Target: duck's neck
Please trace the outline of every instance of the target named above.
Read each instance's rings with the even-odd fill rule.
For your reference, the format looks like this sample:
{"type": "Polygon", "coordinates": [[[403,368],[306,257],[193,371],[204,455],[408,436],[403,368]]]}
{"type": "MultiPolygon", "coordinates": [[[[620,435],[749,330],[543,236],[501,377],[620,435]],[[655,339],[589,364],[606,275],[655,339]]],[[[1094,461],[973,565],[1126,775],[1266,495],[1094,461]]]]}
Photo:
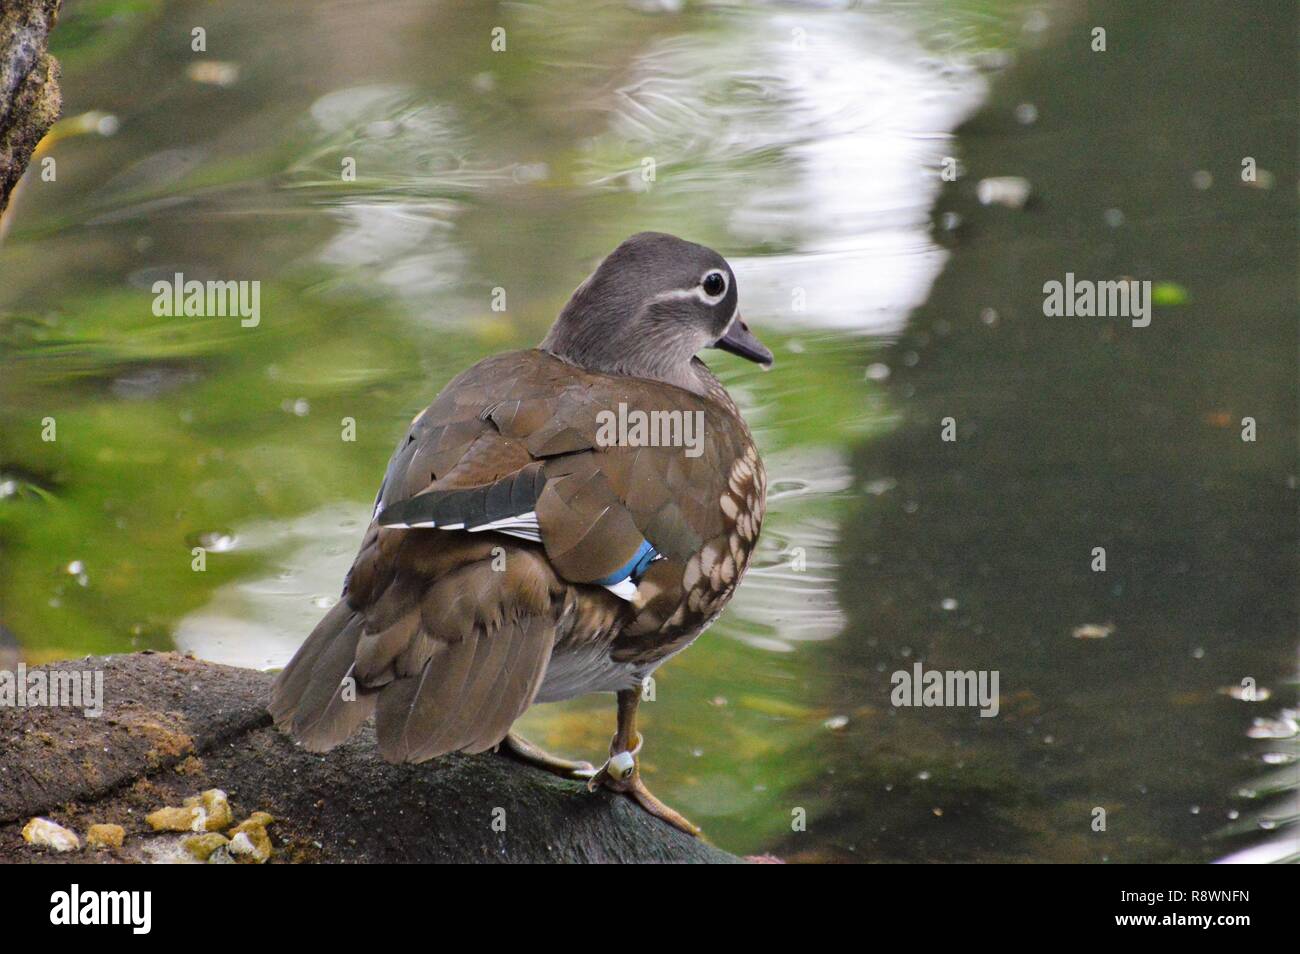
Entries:
{"type": "Polygon", "coordinates": [[[670,347],[656,348],[640,348],[633,354],[621,349],[606,349],[596,342],[584,342],[586,346],[580,349],[565,347],[565,341],[551,333],[538,347],[543,351],[584,370],[661,382],[675,386],[726,405],[730,400],[721,384],[703,362],[689,354],[674,353],[670,347]]]}

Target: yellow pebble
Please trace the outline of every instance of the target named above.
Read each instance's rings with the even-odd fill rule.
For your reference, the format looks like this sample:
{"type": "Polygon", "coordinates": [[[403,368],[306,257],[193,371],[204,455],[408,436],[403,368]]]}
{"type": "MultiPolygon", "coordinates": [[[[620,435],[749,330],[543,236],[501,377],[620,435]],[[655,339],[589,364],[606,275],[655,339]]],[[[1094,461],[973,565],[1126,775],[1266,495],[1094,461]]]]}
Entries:
{"type": "Polygon", "coordinates": [[[87,829],[86,842],[88,847],[97,849],[112,848],[121,848],[124,842],[125,832],[122,826],[114,824],[94,824],[87,829]]]}

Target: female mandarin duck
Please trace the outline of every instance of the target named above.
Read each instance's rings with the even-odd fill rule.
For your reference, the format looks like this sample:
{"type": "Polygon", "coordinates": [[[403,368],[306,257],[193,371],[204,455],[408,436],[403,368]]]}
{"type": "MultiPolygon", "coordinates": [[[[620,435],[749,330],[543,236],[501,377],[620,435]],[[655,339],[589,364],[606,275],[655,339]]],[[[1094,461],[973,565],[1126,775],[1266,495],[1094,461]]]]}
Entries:
{"type": "Polygon", "coordinates": [[[644,679],[689,644],[722,612],[746,570],[764,516],[766,476],[748,428],[725,389],[695,353],[706,347],[720,348],[768,367],[773,356],[749,331],[738,311],[736,280],[725,259],[710,249],[661,233],[640,233],[623,242],[574,293],[539,348],[488,357],[454,379],[403,434],[380,487],[373,517],[338,603],[317,626],[275,683],[270,709],[277,724],[315,752],[345,741],[373,712],[381,755],[392,761],[420,762],[452,751],[480,752],[499,746],[514,757],[630,795],[648,811],[695,835],[698,829],[650,793],[639,776],[636,713],[644,679]],[[552,757],[509,730],[528,706],[591,692],[617,692],[618,720],[609,761],[601,769],[552,757]],[[609,439],[609,414],[616,410],[677,413],[703,425],[702,440],[687,448],[609,439]]]}

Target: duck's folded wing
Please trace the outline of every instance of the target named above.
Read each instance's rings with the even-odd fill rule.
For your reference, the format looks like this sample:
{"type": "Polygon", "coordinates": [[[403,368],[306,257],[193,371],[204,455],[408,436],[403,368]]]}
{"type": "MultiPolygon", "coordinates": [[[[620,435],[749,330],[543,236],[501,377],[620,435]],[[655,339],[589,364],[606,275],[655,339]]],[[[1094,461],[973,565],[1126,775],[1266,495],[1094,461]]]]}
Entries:
{"type": "Polygon", "coordinates": [[[474,531],[515,529],[517,536],[529,531],[528,538],[538,540],[536,519],[531,519],[546,479],[541,462],[531,462],[518,470],[490,483],[464,487],[439,488],[435,485],[415,496],[386,506],[380,505],[376,518],[381,526],[397,528],[430,528],[474,531]]]}
{"type": "MultiPolygon", "coordinates": [[[[656,403],[656,410],[703,415],[702,402],[689,393],[667,388],[640,398],[606,378],[591,380],[554,360],[544,357],[500,365],[454,382],[412,425],[393,456],[376,507],[375,522],[384,527],[500,532],[541,543],[558,574],[568,582],[601,584],[627,600],[634,594],[632,583],[659,556],[683,563],[704,541],[720,532],[719,481],[725,481],[725,468],[720,474],[718,441],[705,442],[703,452],[692,457],[680,446],[628,446],[601,440],[602,415],[627,402],[656,403]],[[496,388],[484,386],[481,376],[495,381],[496,388]]],[[[712,433],[726,438],[726,424],[711,413],[712,433]]]]}
{"type": "Polygon", "coordinates": [[[461,530],[473,533],[495,531],[542,544],[555,571],[565,581],[617,587],[660,554],[639,529],[629,508],[615,493],[599,466],[599,454],[566,454],[551,461],[532,461],[517,471],[493,482],[469,487],[432,486],[416,496],[379,508],[375,521],[384,528],[461,530]]]}

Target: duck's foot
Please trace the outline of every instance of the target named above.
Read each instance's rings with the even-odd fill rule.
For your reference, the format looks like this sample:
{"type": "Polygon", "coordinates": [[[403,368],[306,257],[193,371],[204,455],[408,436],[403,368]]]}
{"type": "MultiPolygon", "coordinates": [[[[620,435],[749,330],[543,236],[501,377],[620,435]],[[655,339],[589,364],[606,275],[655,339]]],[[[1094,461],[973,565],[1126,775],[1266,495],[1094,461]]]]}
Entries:
{"type": "Polygon", "coordinates": [[[650,792],[640,777],[638,768],[628,781],[612,784],[606,782],[606,787],[627,794],[646,811],[693,837],[702,838],[701,829],[684,816],[663,802],[650,792]]]}
{"type": "Polygon", "coordinates": [[[569,779],[589,780],[598,774],[596,768],[590,762],[565,759],[551,754],[520,736],[512,732],[503,739],[498,748],[501,753],[516,760],[542,769],[556,775],[569,779]]]}
{"type": "Polygon", "coordinates": [[[639,698],[639,690],[628,690],[619,693],[619,725],[611,746],[611,757],[588,782],[588,788],[594,792],[600,786],[629,796],[646,811],[694,837],[702,837],[701,829],[652,794],[640,777],[639,756],[643,740],[635,728],[635,713],[639,698]]]}

